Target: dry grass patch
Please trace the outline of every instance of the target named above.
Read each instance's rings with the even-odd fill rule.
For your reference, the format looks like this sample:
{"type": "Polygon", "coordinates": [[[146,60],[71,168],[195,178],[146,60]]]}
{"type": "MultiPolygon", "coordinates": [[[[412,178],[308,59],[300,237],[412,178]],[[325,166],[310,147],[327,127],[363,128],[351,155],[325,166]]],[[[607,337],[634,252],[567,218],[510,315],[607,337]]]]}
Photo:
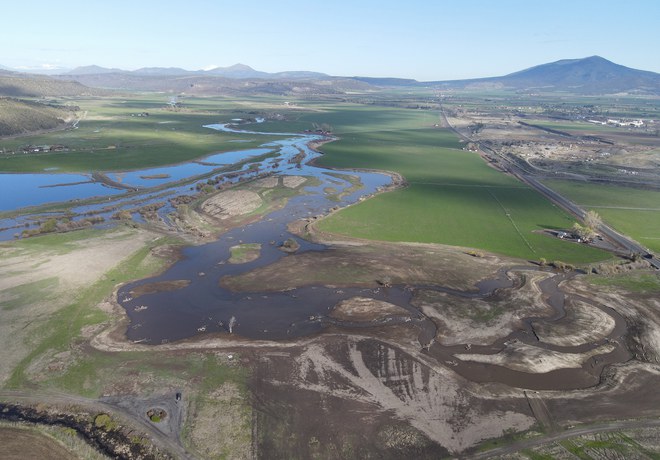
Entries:
{"type": "Polygon", "coordinates": [[[190,425],[188,431],[188,441],[193,449],[205,458],[221,458],[244,459],[252,458],[252,434],[251,425],[252,413],[249,405],[236,384],[227,382],[215,389],[205,397],[200,396],[192,405],[190,412],[190,425]]]}
{"type": "Polygon", "coordinates": [[[369,298],[357,297],[353,297],[339,303],[333,310],[330,315],[333,318],[348,321],[369,321],[378,319],[393,315],[409,315],[409,312],[403,308],[390,303],[369,298]]]}
{"type": "Polygon", "coordinates": [[[262,199],[256,192],[248,190],[229,190],[215,195],[204,202],[201,207],[202,211],[214,217],[224,220],[234,216],[247,214],[256,210],[262,205],[262,199]]]}

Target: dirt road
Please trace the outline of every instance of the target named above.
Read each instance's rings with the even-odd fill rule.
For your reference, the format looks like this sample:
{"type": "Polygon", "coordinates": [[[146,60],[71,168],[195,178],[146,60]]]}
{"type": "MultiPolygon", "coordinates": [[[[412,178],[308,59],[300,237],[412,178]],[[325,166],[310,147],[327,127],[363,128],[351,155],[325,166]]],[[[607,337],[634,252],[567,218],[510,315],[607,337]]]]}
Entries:
{"type": "Polygon", "coordinates": [[[98,413],[103,412],[112,414],[129,423],[140,431],[145,433],[155,446],[167,452],[180,459],[192,459],[176,437],[169,437],[162,433],[150,423],[137,417],[127,409],[97,400],[60,393],[50,392],[39,393],[22,391],[0,390],[0,400],[21,405],[71,405],[79,407],[92,413],[98,413]]]}
{"type": "Polygon", "coordinates": [[[646,420],[638,420],[607,422],[581,427],[572,428],[565,431],[538,438],[515,442],[506,446],[493,449],[486,452],[469,455],[470,459],[483,459],[512,454],[516,452],[571,438],[598,433],[606,432],[660,427],[660,419],[648,419],[646,420]]]}

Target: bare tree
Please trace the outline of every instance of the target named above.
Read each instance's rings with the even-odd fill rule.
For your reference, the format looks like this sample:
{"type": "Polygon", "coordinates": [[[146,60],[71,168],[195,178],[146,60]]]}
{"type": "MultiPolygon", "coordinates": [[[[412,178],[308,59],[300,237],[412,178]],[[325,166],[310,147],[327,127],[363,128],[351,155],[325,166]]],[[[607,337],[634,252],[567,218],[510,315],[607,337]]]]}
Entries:
{"type": "Polygon", "coordinates": [[[572,228],[572,233],[582,239],[586,241],[592,240],[595,236],[599,227],[602,222],[601,218],[597,212],[593,211],[588,211],[585,215],[583,220],[585,225],[578,224],[580,223],[575,223],[572,228]]]}
{"type": "Polygon", "coordinates": [[[322,123],[320,126],[320,129],[325,132],[330,133],[328,132],[332,132],[332,127],[330,124],[326,123],[322,123]]]}
{"type": "Polygon", "coordinates": [[[589,227],[592,231],[596,231],[602,223],[602,220],[598,213],[592,210],[586,213],[584,219],[585,226],[589,227]]]}

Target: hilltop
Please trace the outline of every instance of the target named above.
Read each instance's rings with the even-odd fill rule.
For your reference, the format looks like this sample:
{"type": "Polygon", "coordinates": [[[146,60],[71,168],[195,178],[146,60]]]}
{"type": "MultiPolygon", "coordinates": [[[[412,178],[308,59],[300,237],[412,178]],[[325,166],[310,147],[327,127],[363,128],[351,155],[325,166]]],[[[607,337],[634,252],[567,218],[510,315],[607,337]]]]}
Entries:
{"type": "Polygon", "coordinates": [[[64,106],[53,104],[41,103],[15,99],[11,98],[0,98],[0,136],[6,136],[20,134],[42,130],[48,130],[63,127],[75,114],[77,106],[64,106]]]}
{"type": "Polygon", "coordinates": [[[20,73],[5,71],[0,71],[0,97],[33,97],[56,96],[75,96],[99,94],[98,90],[87,87],[80,83],[75,81],[62,80],[46,76],[20,73]]]}
{"type": "Polygon", "coordinates": [[[587,58],[575,59],[566,59],[536,66],[503,76],[475,79],[431,82],[437,85],[452,88],[466,88],[489,87],[518,90],[553,92],[557,91],[581,94],[606,94],[627,93],[660,94],[660,74],[652,72],[629,68],[612,62],[599,56],[592,56],[587,58]]]}
{"type": "Polygon", "coordinates": [[[141,76],[164,77],[181,76],[196,77],[221,77],[231,79],[267,79],[274,80],[297,79],[308,79],[325,78],[330,77],[326,74],[317,72],[303,71],[287,71],[271,73],[257,70],[245,64],[238,63],[231,66],[225,67],[216,67],[205,70],[188,70],[178,67],[146,67],[131,71],[114,68],[106,68],[95,65],[78,67],[62,74],[68,76],[73,76],[78,77],[87,75],[120,74],[126,76],[141,76]]]}
{"type": "MultiPolygon", "coordinates": [[[[333,77],[315,77],[263,78],[259,77],[241,78],[236,77],[237,73],[232,77],[220,75],[220,72],[207,74],[172,74],[175,70],[152,68],[139,71],[114,73],[105,73],[78,75],[68,75],[58,77],[68,81],[75,81],[89,87],[125,90],[150,91],[161,91],[199,95],[215,95],[219,94],[232,95],[259,94],[300,94],[341,94],[347,91],[365,90],[371,86],[366,83],[349,78],[333,77]]],[[[296,72],[284,72],[284,74],[301,75],[296,72]]]]}

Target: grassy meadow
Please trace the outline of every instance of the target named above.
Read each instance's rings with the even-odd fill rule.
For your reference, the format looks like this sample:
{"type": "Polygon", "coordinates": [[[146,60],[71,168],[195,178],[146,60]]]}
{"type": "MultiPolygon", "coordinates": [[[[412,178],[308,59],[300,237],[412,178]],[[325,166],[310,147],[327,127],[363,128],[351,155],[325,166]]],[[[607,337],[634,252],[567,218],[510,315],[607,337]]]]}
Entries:
{"type": "Polygon", "coordinates": [[[246,118],[258,116],[260,106],[264,108],[269,107],[267,102],[255,101],[256,111],[245,108],[240,101],[222,98],[186,98],[180,100],[181,108],[174,110],[168,107],[169,95],[142,95],[126,97],[70,99],[81,108],[77,115],[81,119],[76,129],[12,138],[0,139],[0,152],[17,152],[0,154],[0,172],[41,172],[52,169],[58,172],[77,172],[131,170],[185,162],[217,152],[241,150],[257,147],[277,137],[224,133],[202,127],[207,124],[229,121],[233,118],[246,118]],[[22,147],[29,145],[52,145],[59,144],[68,147],[68,151],[24,154],[20,152],[22,147]],[[150,116],[137,116],[146,112],[150,116]]]}
{"type": "Polygon", "coordinates": [[[387,170],[401,173],[409,184],[405,189],[386,194],[340,212],[319,224],[322,230],[379,240],[433,242],[477,248],[523,258],[586,262],[607,258],[606,254],[589,248],[557,241],[535,232],[544,228],[569,228],[574,221],[531,189],[488,166],[478,155],[460,150],[462,145],[451,131],[433,127],[440,122],[438,111],[332,101],[289,102],[280,97],[265,96],[242,99],[218,97],[180,99],[181,107],[175,111],[168,108],[169,96],[150,94],[124,97],[75,99],[81,119],[77,129],[0,141],[0,148],[16,151],[26,144],[64,144],[71,151],[40,154],[0,155],[0,172],[38,172],[53,168],[60,172],[75,172],[127,170],[188,161],[214,152],[254,148],[276,137],[218,132],[202,127],[210,123],[265,116],[266,122],[245,127],[264,132],[298,132],[318,126],[331,129],[341,139],[322,147],[327,154],[318,161],[322,166],[387,170]],[[147,111],[150,116],[136,116],[147,111]]]}
{"type": "Polygon", "coordinates": [[[660,191],[647,190],[611,185],[604,185],[570,181],[548,180],[546,184],[584,208],[598,212],[604,221],[620,232],[628,235],[643,245],[655,252],[660,252],[660,191]]]}
{"type": "MultiPolygon", "coordinates": [[[[343,104],[321,112],[301,115],[295,123],[301,124],[310,121],[330,124],[340,140],[323,146],[324,155],[318,163],[326,167],[378,169],[399,172],[409,182],[406,188],[378,196],[332,215],[318,224],[320,230],[374,240],[440,243],[481,249],[516,257],[535,260],[541,258],[577,263],[582,263],[609,258],[606,253],[590,248],[553,239],[536,232],[545,228],[570,228],[574,220],[524,184],[490,167],[476,154],[461,150],[461,144],[451,131],[433,127],[438,122],[436,112],[343,104]]],[[[262,129],[268,130],[267,122],[262,129]]]]}

